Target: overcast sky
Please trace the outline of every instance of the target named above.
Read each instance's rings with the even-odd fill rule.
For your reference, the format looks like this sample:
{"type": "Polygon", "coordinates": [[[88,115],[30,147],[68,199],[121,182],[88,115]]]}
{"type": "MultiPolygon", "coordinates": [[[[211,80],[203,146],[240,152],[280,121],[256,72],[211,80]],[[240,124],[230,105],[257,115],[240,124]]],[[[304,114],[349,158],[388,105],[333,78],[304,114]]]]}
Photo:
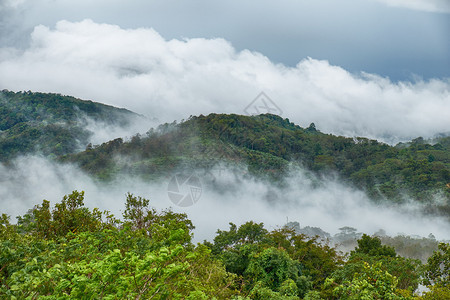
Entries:
{"type": "Polygon", "coordinates": [[[164,121],[178,120],[202,113],[219,112],[243,113],[244,108],[263,90],[282,109],[282,115],[305,127],[314,121],[322,131],[348,135],[363,135],[393,142],[419,136],[429,136],[450,131],[450,0],[329,0],[303,1],[282,0],[276,1],[257,0],[239,1],[198,0],[130,1],[108,0],[0,0],[0,88],[62,93],[128,108],[164,121]]]}
{"type": "Polygon", "coordinates": [[[223,38],[231,42],[237,50],[250,49],[261,53],[273,61],[293,66],[306,57],[327,60],[352,72],[363,71],[389,77],[393,80],[410,80],[414,74],[425,78],[450,76],[450,17],[450,0],[326,0],[304,1],[280,0],[276,1],[258,0],[235,1],[199,0],[186,1],[178,0],[153,1],[149,0],[95,0],[2,0],[2,43],[9,45],[25,44],[29,39],[29,34],[35,25],[42,24],[53,28],[58,20],[80,21],[88,18],[98,23],[116,24],[123,28],[152,27],[167,39],[178,38],[223,38]]]}

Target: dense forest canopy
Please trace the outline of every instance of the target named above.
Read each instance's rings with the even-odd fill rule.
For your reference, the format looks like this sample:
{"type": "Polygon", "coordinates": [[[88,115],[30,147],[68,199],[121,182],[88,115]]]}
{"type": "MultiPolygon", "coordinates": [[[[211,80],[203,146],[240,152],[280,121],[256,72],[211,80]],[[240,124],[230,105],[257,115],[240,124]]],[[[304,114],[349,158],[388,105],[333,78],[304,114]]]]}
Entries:
{"type": "Polygon", "coordinates": [[[358,241],[358,246],[348,256],[340,253],[326,243],[297,233],[288,226],[268,231],[262,223],[248,222],[240,226],[230,223],[229,230],[218,230],[213,240],[194,245],[191,239],[194,226],[185,214],[176,213],[170,210],[158,211],[151,207],[149,200],[128,194],[126,199],[122,222],[110,213],[84,207],[84,192],[74,191],[52,207],[47,199],[19,218],[17,224],[12,224],[8,216],[3,214],[0,219],[0,297],[11,299],[78,299],[82,298],[113,299],[335,299],[449,299],[450,244],[442,243],[424,265],[420,261],[399,256],[393,247],[383,245],[378,237],[363,235],[358,241]],[[420,283],[427,285],[430,290],[419,297],[416,292],[420,283]]]}

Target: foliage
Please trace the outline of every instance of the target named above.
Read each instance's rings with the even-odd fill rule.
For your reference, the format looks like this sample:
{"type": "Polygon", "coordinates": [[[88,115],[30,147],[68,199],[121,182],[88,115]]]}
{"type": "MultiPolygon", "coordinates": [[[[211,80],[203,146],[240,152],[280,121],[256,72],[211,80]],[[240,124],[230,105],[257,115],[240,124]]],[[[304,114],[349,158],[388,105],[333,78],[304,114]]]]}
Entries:
{"type": "Polygon", "coordinates": [[[293,259],[297,260],[302,264],[303,268],[302,273],[310,279],[314,287],[318,287],[343,263],[342,258],[335,249],[331,247],[326,243],[322,243],[314,238],[309,238],[301,234],[297,234],[292,230],[288,228],[282,228],[282,229],[272,231],[269,235],[271,245],[275,247],[281,247],[285,249],[293,259]]]}
{"type": "Polygon", "coordinates": [[[292,164],[299,164],[318,175],[337,174],[346,182],[358,188],[366,190],[368,195],[376,201],[400,202],[409,197],[429,205],[430,212],[444,215],[450,212],[449,205],[436,204],[435,197],[450,199],[450,189],[447,185],[450,181],[450,137],[439,138],[433,145],[417,138],[408,144],[400,144],[394,147],[377,141],[364,138],[349,138],[325,134],[312,127],[305,129],[275,115],[244,116],[236,115],[211,114],[207,116],[192,117],[181,123],[164,124],[155,129],[149,130],[146,136],[134,136],[130,142],[111,141],[84,152],[60,158],[62,161],[77,163],[85,170],[104,179],[110,178],[119,172],[130,172],[149,178],[163,176],[176,169],[203,169],[207,171],[219,164],[224,163],[233,168],[245,164],[247,172],[261,179],[283,184],[283,179],[292,164]],[[113,158],[118,155],[130,158],[118,162],[113,158]]]}
{"type": "Polygon", "coordinates": [[[425,272],[425,276],[424,283],[427,285],[437,285],[445,288],[450,288],[450,244],[446,243],[440,243],[438,247],[438,251],[435,251],[433,255],[428,259],[428,263],[425,272]]]}
{"type": "Polygon", "coordinates": [[[249,222],[242,224],[239,228],[232,222],[228,231],[218,231],[213,243],[205,242],[217,258],[224,262],[226,270],[241,277],[241,289],[248,294],[250,298],[255,299],[266,297],[279,299],[275,297],[302,297],[312,288],[319,287],[326,277],[333,272],[341,261],[335,250],[327,245],[322,245],[314,239],[309,239],[302,235],[297,235],[294,231],[287,228],[280,229],[269,232],[265,230],[262,224],[249,222]]]}
{"type": "Polygon", "coordinates": [[[63,96],[59,94],[35,93],[29,91],[15,93],[4,89],[0,94],[0,162],[6,162],[19,155],[38,152],[48,156],[55,156],[73,153],[85,148],[92,134],[86,127],[89,120],[109,125],[125,126],[129,124],[131,119],[138,115],[124,109],[120,109],[90,101],[84,101],[68,96],[63,96]]]}
{"type": "Polygon", "coordinates": [[[0,94],[0,162],[6,163],[21,154],[40,153],[52,157],[59,157],[60,161],[77,163],[85,170],[104,180],[112,179],[118,172],[128,172],[141,175],[149,179],[166,175],[175,169],[199,168],[208,170],[219,163],[225,162],[230,165],[245,164],[247,172],[262,179],[281,183],[291,164],[299,164],[318,175],[337,174],[345,181],[358,188],[366,190],[370,197],[378,201],[400,202],[409,197],[426,204],[429,212],[448,216],[450,211],[449,201],[450,197],[450,137],[438,138],[429,143],[420,137],[408,143],[400,143],[395,147],[362,137],[348,138],[321,133],[313,123],[307,128],[302,128],[281,117],[268,114],[256,116],[213,114],[206,116],[192,117],[181,123],[162,124],[156,129],[149,130],[146,136],[136,135],[126,142],[118,138],[98,146],[89,143],[92,132],[87,129],[87,119],[107,125],[127,126],[137,115],[129,111],[89,101],[84,101],[64,95],[27,92],[14,92],[3,90],[0,94]],[[114,160],[117,155],[130,158],[125,160],[114,160]],[[87,151],[77,153],[81,148],[87,151]],[[442,201],[435,201],[437,196],[442,201]]]}
{"type": "Polygon", "coordinates": [[[395,257],[396,253],[394,248],[381,244],[381,240],[377,237],[370,237],[369,235],[363,234],[363,236],[357,241],[358,245],[355,249],[351,254],[353,255],[362,254],[366,254],[370,256],[382,256],[395,257]]]}
{"type": "MultiPolygon", "coordinates": [[[[355,273],[352,279],[344,281],[344,282],[333,289],[333,294],[341,299],[407,299],[397,293],[396,289],[398,282],[396,277],[390,274],[381,268],[381,263],[371,265],[365,262],[364,269],[359,273],[355,273]]],[[[331,286],[334,282],[330,280],[326,283],[331,286]]]]}
{"type": "Polygon", "coordinates": [[[401,143],[394,147],[377,141],[361,137],[349,138],[321,133],[313,123],[306,129],[278,116],[267,114],[256,116],[213,114],[206,116],[192,117],[181,123],[162,124],[158,128],[149,130],[145,136],[137,135],[124,142],[121,137],[99,145],[88,144],[92,133],[86,128],[89,119],[106,125],[125,126],[139,116],[126,110],[58,94],[23,92],[16,93],[5,90],[0,92],[0,162],[7,163],[20,154],[38,153],[57,158],[61,161],[79,164],[81,168],[103,180],[110,180],[119,172],[137,174],[149,179],[164,176],[176,169],[202,169],[207,171],[221,162],[234,167],[244,164],[248,173],[261,179],[281,184],[291,165],[298,164],[319,175],[336,174],[347,183],[366,191],[371,198],[378,201],[401,202],[405,199],[412,198],[425,204],[429,212],[448,216],[450,212],[450,137],[438,138],[429,143],[422,138],[415,139],[408,143],[401,143]],[[115,160],[117,156],[128,157],[124,160],[115,160]]]}
{"type": "Polygon", "coordinates": [[[273,291],[279,292],[285,295],[294,296],[302,296],[310,289],[310,284],[307,278],[301,275],[302,266],[299,262],[292,259],[284,250],[271,247],[266,249],[252,257],[244,275],[253,281],[259,282],[260,285],[273,291]]]}
{"type": "Polygon", "coordinates": [[[364,235],[358,241],[358,246],[346,260],[325,243],[296,233],[289,226],[268,232],[262,223],[248,222],[238,226],[230,222],[229,230],[219,230],[213,241],[193,246],[191,239],[194,226],[186,215],[173,212],[169,210],[158,211],[150,207],[150,200],[127,194],[122,222],[110,213],[84,207],[84,192],[73,191],[52,208],[49,201],[45,200],[18,219],[17,224],[11,224],[9,216],[2,214],[0,218],[0,299],[221,299],[414,299],[447,299],[449,294],[448,273],[449,244],[441,244],[424,267],[425,282],[430,289],[422,296],[414,295],[420,278],[420,262],[398,256],[391,248],[381,244],[378,238],[364,235]]]}
{"type": "Polygon", "coordinates": [[[442,286],[438,284],[439,285],[436,285],[430,286],[430,290],[424,293],[421,298],[425,300],[445,300],[450,299],[450,288],[448,287],[442,286]]]}
{"type": "Polygon", "coordinates": [[[381,245],[381,240],[377,237],[371,237],[365,234],[357,241],[358,245],[350,254],[348,261],[341,267],[333,273],[332,277],[334,282],[341,284],[348,278],[357,273],[363,273],[366,269],[367,265],[374,265],[378,264],[377,268],[396,277],[396,288],[413,293],[418,287],[420,280],[420,272],[421,264],[419,260],[409,259],[398,256],[393,248],[385,245],[381,245]]]}
{"type": "MultiPolygon", "coordinates": [[[[229,298],[233,293],[231,286],[234,278],[232,274],[227,273],[220,262],[212,259],[210,252],[205,246],[194,247],[190,241],[191,222],[185,218],[169,211],[158,213],[147,225],[159,234],[149,235],[145,229],[138,229],[136,219],[121,223],[108,213],[101,213],[96,210],[91,211],[83,206],[83,192],[74,192],[66,197],[51,210],[48,201],[37,207],[27,215],[35,218],[21,217],[21,224],[11,225],[4,214],[1,219],[0,244],[0,298],[33,299],[38,297],[45,299],[67,298],[72,299],[128,299],[151,298],[160,299],[199,298],[229,298]]],[[[147,208],[148,201],[142,198],[138,199],[129,194],[127,202],[142,204],[142,208],[148,212],[152,211],[147,208]]]]}

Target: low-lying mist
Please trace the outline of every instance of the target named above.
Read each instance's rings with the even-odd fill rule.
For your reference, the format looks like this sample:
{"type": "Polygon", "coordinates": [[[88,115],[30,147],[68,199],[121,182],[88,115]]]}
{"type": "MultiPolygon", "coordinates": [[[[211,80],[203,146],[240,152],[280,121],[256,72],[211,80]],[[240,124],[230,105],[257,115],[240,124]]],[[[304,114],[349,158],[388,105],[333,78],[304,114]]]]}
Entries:
{"type": "MultiPolygon", "coordinates": [[[[82,125],[84,129],[88,130],[91,134],[89,141],[92,145],[99,145],[103,143],[114,139],[118,137],[129,138],[134,135],[139,134],[145,134],[149,128],[155,127],[159,124],[157,119],[140,116],[135,116],[127,118],[127,124],[123,125],[111,124],[104,122],[97,121],[84,115],[80,115],[78,122],[82,125]]],[[[81,150],[85,150],[84,149],[86,145],[80,145],[83,146],[81,150]]]]}
{"type": "Polygon", "coordinates": [[[332,234],[337,233],[339,228],[347,225],[356,228],[361,232],[371,234],[383,228],[389,236],[398,234],[427,236],[431,233],[439,240],[450,240],[450,223],[443,218],[421,215],[421,207],[413,204],[405,204],[394,206],[374,205],[364,193],[340,183],[338,179],[328,179],[318,178],[299,168],[292,170],[286,179],[287,185],[282,188],[256,180],[243,172],[225,168],[215,168],[206,172],[202,170],[189,172],[199,178],[202,184],[200,197],[194,205],[186,207],[178,207],[168,198],[168,185],[172,177],[163,178],[158,181],[146,182],[140,178],[127,175],[120,175],[110,183],[100,182],[92,178],[73,165],[60,164],[46,158],[35,156],[26,156],[15,159],[10,166],[0,165],[0,198],[2,203],[1,212],[13,217],[25,214],[27,210],[47,199],[53,205],[61,200],[63,196],[74,190],[85,190],[85,205],[90,208],[97,207],[103,210],[108,210],[121,218],[127,192],[150,199],[150,205],[158,209],[172,207],[175,212],[185,212],[195,225],[194,241],[211,240],[218,229],[227,229],[229,221],[239,225],[247,221],[264,222],[266,228],[270,230],[282,227],[289,221],[298,221],[302,227],[309,226],[319,227],[332,234]]]}

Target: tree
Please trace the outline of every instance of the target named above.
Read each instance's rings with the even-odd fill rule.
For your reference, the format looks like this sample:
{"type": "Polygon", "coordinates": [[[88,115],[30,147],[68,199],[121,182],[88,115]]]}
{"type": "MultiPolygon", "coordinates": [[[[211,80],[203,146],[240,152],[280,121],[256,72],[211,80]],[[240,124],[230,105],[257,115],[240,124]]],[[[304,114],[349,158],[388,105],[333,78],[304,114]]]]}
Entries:
{"type": "Polygon", "coordinates": [[[136,197],[132,194],[128,192],[125,206],[125,210],[123,214],[124,219],[127,221],[126,224],[130,225],[132,229],[140,231],[159,243],[169,243],[174,242],[168,238],[176,239],[179,242],[185,244],[189,244],[191,240],[191,232],[194,228],[192,222],[188,219],[186,214],[179,213],[175,213],[170,210],[166,210],[159,212],[155,209],[149,207],[149,200],[141,197],[140,196],[136,197]],[[174,232],[178,232],[178,235],[170,235],[174,232]]]}
{"type": "Polygon", "coordinates": [[[20,219],[21,225],[10,225],[8,216],[4,215],[0,216],[0,299],[7,299],[101,299],[228,299],[239,293],[232,288],[236,275],[227,273],[222,263],[211,256],[209,249],[203,245],[196,247],[190,242],[191,222],[182,214],[177,214],[170,211],[143,210],[144,214],[132,213],[133,209],[145,207],[149,202],[141,198],[128,197],[127,215],[136,220],[144,219],[144,228],[139,229],[130,221],[111,226],[111,222],[117,222],[112,215],[106,213],[106,221],[100,219],[96,209],[92,210],[83,207],[83,192],[73,192],[57,204],[51,213],[49,201],[44,201],[42,206],[38,206],[30,213],[20,219]],[[44,224],[49,225],[47,229],[42,228],[44,224]]]}
{"type": "Polygon", "coordinates": [[[442,287],[450,288],[450,244],[446,243],[439,243],[438,250],[434,252],[432,256],[428,259],[427,264],[425,267],[425,273],[424,284],[429,285],[436,285],[442,287]]]}
{"type": "Polygon", "coordinates": [[[128,193],[127,196],[125,206],[125,210],[123,214],[124,219],[129,221],[133,223],[134,228],[139,230],[144,228],[146,219],[149,209],[148,210],[149,200],[146,199],[139,196],[135,198],[132,193],[128,193]]]}
{"type": "MultiPolygon", "coordinates": [[[[333,289],[333,295],[339,299],[368,299],[366,300],[375,299],[405,299],[396,289],[398,282],[397,278],[382,269],[380,263],[372,265],[365,263],[362,272],[354,274],[353,278],[345,281],[333,289]]],[[[331,279],[328,279],[326,284],[332,286],[335,282],[331,279]]]]}
{"type": "Polygon", "coordinates": [[[245,277],[254,282],[261,282],[263,286],[277,292],[280,291],[280,287],[286,293],[295,286],[296,288],[296,295],[303,296],[310,288],[310,282],[306,277],[302,275],[300,263],[290,258],[288,254],[284,250],[271,247],[264,250],[260,253],[254,255],[251,259],[248,267],[244,273],[245,277]]]}
{"type": "Polygon", "coordinates": [[[409,259],[397,256],[393,248],[382,245],[378,237],[371,237],[364,234],[362,238],[358,240],[358,246],[351,253],[347,262],[341,267],[336,270],[331,276],[335,282],[341,284],[354,276],[354,274],[365,272],[366,265],[373,265],[380,263],[377,268],[396,277],[396,288],[405,290],[405,293],[413,293],[418,287],[420,280],[420,271],[421,264],[419,260],[409,259]]]}
{"type": "Polygon", "coordinates": [[[351,252],[351,256],[359,253],[366,254],[372,256],[384,256],[395,257],[396,255],[395,248],[381,244],[381,240],[377,237],[370,237],[369,235],[363,234],[362,238],[357,241],[358,245],[355,250],[351,252]]]}
{"type": "Polygon", "coordinates": [[[101,230],[102,221],[101,223],[102,213],[97,209],[90,210],[84,206],[84,191],[79,192],[75,190],[71,194],[64,196],[61,202],[55,204],[55,208],[52,212],[52,220],[51,225],[56,236],[64,236],[69,232],[75,233],[85,231],[92,231],[101,230]]]}
{"type": "Polygon", "coordinates": [[[234,224],[229,222],[230,229],[227,231],[218,230],[215,238],[214,239],[214,246],[212,246],[213,253],[221,253],[224,249],[229,248],[235,248],[242,245],[249,244],[256,244],[264,240],[268,232],[264,227],[264,223],[255,223],[252,221],[242,224],[239,228],[234,224]]]}

